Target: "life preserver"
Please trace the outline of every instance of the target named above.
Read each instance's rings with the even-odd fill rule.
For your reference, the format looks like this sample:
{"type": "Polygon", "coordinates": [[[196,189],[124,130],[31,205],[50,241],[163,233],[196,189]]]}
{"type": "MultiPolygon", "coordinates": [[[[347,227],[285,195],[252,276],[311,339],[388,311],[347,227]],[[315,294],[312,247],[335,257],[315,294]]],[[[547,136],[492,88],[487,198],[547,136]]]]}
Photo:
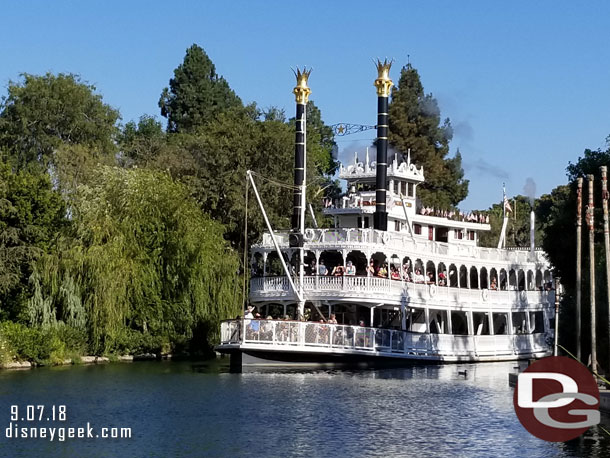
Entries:
{"type": "Polygon", "coordinates": [[[314,240],[315,234],[314,230],[310,228],[306,229],[305,228],[304,236],[304,240],[308,242],[310,242],[314,240]]]}
{"type": "Polygon", "coordinates": [[[488,301],[489,297],[489,290],[486,288],[482,290],[481,293],[483,301],[488,301]]]}
{"type": "Polygon", "coordinates": [[[526,290],[522,290],[521,292],[520,290],[520,298],[522,302],[526,302],[527,300],[527,292],[526,290]]]}
{"type": "Polygon", "coordinates": [[[436,295],[437,291],[437,286],[434,284],[430,284],[429,287],[429,293],[430,297],[434,297],[436,295]]]}

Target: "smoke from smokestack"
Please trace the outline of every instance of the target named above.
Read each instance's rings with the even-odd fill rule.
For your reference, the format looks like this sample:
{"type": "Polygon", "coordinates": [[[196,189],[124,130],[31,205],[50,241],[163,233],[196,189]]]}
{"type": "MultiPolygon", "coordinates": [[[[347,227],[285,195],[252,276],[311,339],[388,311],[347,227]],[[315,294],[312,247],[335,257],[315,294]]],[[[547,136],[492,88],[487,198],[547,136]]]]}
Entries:
{"type": "Polygon", "coordinates": [[[536,192],[536,184],[533,179],[534,178],[528,177],[524,186],[523,190],[525,194],[529,199],[532,207],[533,209],[534,205],[536,192]]]}

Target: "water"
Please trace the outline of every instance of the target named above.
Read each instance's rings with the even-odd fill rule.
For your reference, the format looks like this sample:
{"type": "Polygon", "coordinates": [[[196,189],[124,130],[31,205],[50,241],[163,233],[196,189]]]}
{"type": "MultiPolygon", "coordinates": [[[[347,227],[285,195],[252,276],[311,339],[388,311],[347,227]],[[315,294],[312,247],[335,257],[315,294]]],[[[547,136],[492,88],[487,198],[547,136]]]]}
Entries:
{"type": "MultiPolygon", "coordinates": [[[[262,456],[266,457],[309,456],[488,456],[569,457],[610,455],[610,438],[596,426],[586,436],[566,444],[548,443],[531,436],[518,422],[512,407],[512,389],[508,387],[507,374],[516,363],[499,363],[472,365],[423,366],[398,369],[358,371],[272,372],[230,374],[223,362],[201,365],[190,363],[151,362],[143,363],[47,368],[18,372],[0,371],[0,456],[90,456],[148,456],[152,457],[187,456],[262,456]],[[82,426],[88,422],[97,430],[104,426],[131,427],[133,437],[129,439],[67,439],[63,442],[40,439],[7,439],[4,432],[10,421],[10,405],[44,405],[47,414],[54,405],[66,405],[65,423],[40,421],[19,422],[20,426],[82,426]],[[458,370],[468,369],[467,377],[459,375],[458,370]]],[[[610,430],[610,418],[602,417],[605,428],[610,430]]]]}

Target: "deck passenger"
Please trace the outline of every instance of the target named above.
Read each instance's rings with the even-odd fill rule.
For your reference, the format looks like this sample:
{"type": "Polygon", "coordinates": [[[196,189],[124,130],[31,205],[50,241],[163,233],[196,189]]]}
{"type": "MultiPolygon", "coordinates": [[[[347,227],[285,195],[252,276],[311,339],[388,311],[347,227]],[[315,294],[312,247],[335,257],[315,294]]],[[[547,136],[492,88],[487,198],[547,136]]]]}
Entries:
{"type": "Polygon", "coordinates": [[[416,269],[415,274],[413,279],[415,283],[425,283],[425,278],[420,269],[416,269]]]}
{"type": "Polygon", "coordinates": [[[354,276],[356,273],[356,269],[352,262],[353,261],[348,261],[345,273],[345,275],[352,276],[354,276]]]}
{"type": "Polygon", "coordinates": [[[318,268],[318,274],[321,276],[326,276],[328,273],[328,271],[324,263],[324,261],[320,261],[318,268]]]}
{"type": "Polygon", "coordinates": [[[400,274],[395,266],[391,266],[391,278],[394,280],[400,280],[400,274]]]}
{"type": "Polygon", "coordinates": [[[328,321],[329,324],[338,324],[338,322],[336,318],[335,314],[331,314],[328,321]]]}
{"type": "Polygon", "coordinates": [[[334,276],[343,276],[345,272],[345,269],[343,265],[338,265],[334,267],[332,272],[331,275],[334,276]]]}
{"type": "Polygon", "coordinates": [[[496,278],[494,277],[491,282],[490,289],[491,290],[496,290],[498,289],[497,284],[496,278]]]}

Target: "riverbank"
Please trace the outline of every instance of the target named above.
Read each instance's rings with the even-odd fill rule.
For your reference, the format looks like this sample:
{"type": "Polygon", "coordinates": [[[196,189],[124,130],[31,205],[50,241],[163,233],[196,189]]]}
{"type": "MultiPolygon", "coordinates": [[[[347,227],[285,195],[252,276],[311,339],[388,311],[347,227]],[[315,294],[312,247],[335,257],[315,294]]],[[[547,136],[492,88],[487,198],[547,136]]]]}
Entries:
{"type": "Polygon", "coordinates": [[[173,359],[173,355],[169,354],[157,354],[147,353],[149,354],[127,355],[123,355],[110,357],[104,356],[84,356],[68,359],[50,364],[39,364],[29,361],[13,361],[1,364],[0,365],[0,370],[16,370],[31,369],[37,367],[64,366],[85,364],[103,364],[113,362],[127,362],[142,361],[165,360],[169,360],[173,359]]]}

